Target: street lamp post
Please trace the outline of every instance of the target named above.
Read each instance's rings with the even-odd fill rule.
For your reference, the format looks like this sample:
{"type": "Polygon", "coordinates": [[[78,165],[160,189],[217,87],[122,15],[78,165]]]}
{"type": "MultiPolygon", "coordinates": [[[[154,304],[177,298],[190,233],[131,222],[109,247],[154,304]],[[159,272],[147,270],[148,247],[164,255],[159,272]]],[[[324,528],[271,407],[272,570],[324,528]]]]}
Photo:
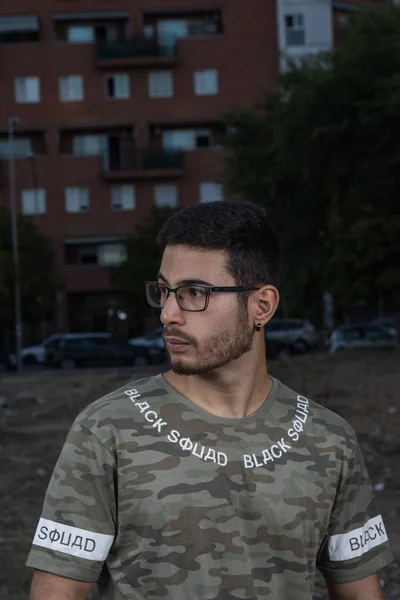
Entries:
{"type": "Polygon", "coordinates": [[[11,214],[12,251],[15,277],[14,278],[14,291],[15,323],[16,353],[17,369],[19,373],[22,369],[22,358],[21,354],[22,346],[22,328],[21,305],[20,267],[19,260],[19,247],[18,238],[17,215],[16,188],[14,153],[14,128],[20,122],[19,118],[14,116],[9,118],[8,123],[8,147],[9,169],[10,202],[11,214]]]}

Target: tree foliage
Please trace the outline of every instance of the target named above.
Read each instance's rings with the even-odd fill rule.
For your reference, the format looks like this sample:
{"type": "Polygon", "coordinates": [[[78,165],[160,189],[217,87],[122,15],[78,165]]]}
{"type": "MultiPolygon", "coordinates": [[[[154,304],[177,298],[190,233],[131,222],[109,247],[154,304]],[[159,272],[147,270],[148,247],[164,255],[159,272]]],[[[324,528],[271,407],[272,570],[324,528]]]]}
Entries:
{"type": "Polygon", "coordinates": [[[311,306],[322,290],[331,290],[344,304],[358,299],[383,294],[400,304],[400,83],[400,9],[393,8],[357,15],[348,30],[346,38],[333,54],[320,55],[301,64],[291,64],[280,80],[280,91],[269,97],[254,111],[235,113],[227,118],[232,131],[225,141],[229,152],[227,172],[231,188],[251,200],[266,206],[281,236],[284,255],[282,279],[288,311],[304,310],[311,306]]]}
{"type": "MultiPolygon", "coordinates": [[[[47,313],[51,313],[55,307],[57,294],[60,288],[58,276],[55,265],[53,248],[50,239],[40,232],[31,218],[20,215],[17,221],[19,248],[19,272],[20,278],[22,318],[24,322],[37,320],[47,313]]],[[[0,206],[0,322],[3,327],[11,328],[14,322],[14,295],[15,273],[12,250],[11,217],[10,212],[4,206],[0,206]]]]}

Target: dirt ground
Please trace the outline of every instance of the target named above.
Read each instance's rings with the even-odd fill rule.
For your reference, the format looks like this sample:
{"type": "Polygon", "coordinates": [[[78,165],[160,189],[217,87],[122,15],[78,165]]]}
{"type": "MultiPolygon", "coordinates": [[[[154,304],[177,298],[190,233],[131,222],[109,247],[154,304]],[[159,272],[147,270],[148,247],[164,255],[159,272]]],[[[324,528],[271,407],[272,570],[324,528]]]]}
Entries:
{"type": "MultiPolygon", "coordinates": [[[[41,509],[44,492],[67,431],[77,413],[91,401],[118,387],[127,381],[148,375],[122,370],[93,370],[65,372],[39,372],[17,376],[4,376],[0,381],[0,444],[1,452],[0,491],[0,600],[27,600],[31,573],[24,565],[41,509]]],[[[270,362],[270,372],[286,384],[343,416],[355,428],[364,453],[397,561],[381,572],[381,582],[384,587],[386,600],[400,600],[400,352],[382,353],[349,353],[336,355],[316,354],[270,362]]],[[[323,581],[318,577],[314,599],[326,600],[327,596],[323,581]]]]}

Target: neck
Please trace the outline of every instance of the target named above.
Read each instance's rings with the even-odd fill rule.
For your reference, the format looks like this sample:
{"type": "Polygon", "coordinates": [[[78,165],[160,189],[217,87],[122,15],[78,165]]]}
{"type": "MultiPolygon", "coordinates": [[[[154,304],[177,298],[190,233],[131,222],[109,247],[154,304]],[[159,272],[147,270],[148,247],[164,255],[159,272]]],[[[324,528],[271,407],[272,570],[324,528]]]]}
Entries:
{"type": "Polygon", "coordinates": [[[213,415],[228,418],[243,418],[257,411],[265,401],[271,390],[272,382],[266,368],[265,351],[257,356],[251,351],[235,361],[205,374],[188,376],[178,375],[171,371],[165,373],[165,378],[177,391],[195,404],[213,415]]]}

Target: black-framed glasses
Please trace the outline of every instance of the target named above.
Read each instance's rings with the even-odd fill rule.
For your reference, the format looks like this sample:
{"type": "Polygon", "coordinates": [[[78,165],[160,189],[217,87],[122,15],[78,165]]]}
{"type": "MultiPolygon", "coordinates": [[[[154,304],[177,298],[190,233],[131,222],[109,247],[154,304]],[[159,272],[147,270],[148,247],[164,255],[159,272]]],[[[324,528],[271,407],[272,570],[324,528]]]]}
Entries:
{"type": "Polygon", "coordinates": [[[163,308],[170,294],[173,293],[176,295],[177,303],[182,310],[190,312],[201,312],[207,309],[211,293],[220,292],[236,293],[239,292],[254,291],[261,288],[257,287],[233,286],[209,286],[193,284],[179,286],[175,288],[170,288],[164,284],[156,282],[146,282],[146,295],[148,303],[152,306],[158,308],[163,308]]]}

